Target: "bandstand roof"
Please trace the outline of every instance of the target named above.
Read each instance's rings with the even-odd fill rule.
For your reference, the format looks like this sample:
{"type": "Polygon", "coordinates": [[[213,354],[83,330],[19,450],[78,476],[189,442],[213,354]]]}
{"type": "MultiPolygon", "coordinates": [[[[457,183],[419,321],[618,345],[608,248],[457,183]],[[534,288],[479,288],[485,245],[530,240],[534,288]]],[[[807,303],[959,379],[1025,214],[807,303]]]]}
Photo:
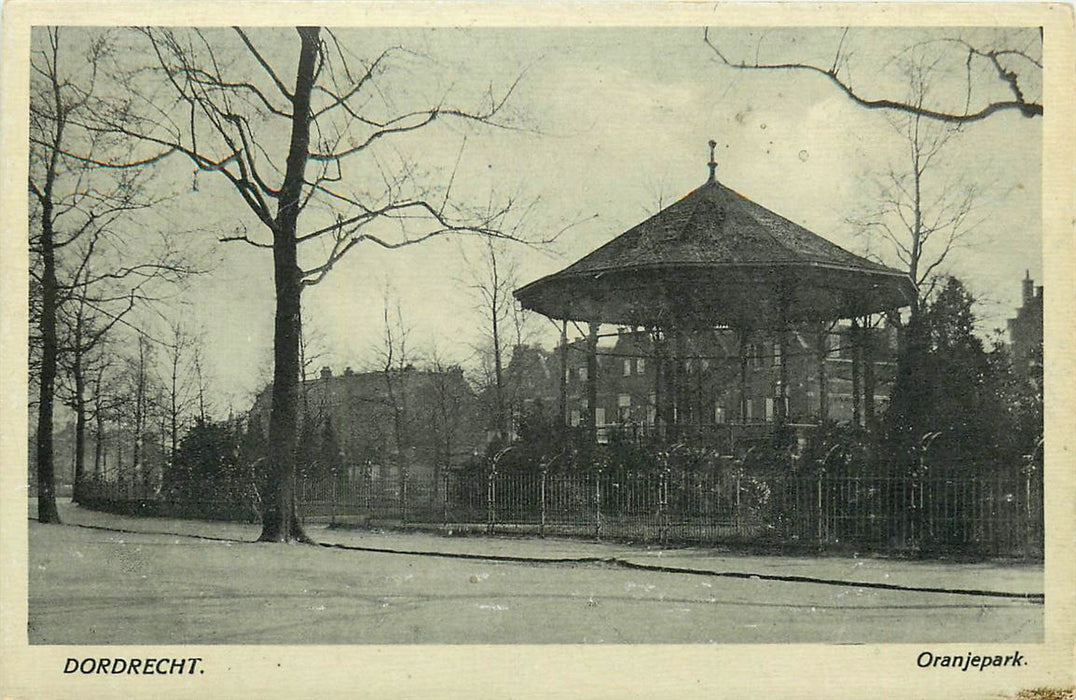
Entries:
{"type": "Polygon", "coordinates": [[[729,326],[751,328],[778,328],[786,322],[838,319],[890,310],[909,305],[915,292],[907,274],[856,255],[739,194],[711,177],[703,186],[564,269],[517,289],[515,295],[524,307],[552,318],[626,325],[729,326]]]}

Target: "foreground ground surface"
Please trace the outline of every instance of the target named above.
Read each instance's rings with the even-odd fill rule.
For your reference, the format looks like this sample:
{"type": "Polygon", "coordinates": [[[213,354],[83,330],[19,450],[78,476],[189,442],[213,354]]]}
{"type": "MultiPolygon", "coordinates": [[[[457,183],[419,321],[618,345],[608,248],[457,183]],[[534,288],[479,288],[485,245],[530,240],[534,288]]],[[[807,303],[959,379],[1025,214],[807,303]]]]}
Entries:
{"type": "Polygon", "coordinates": [[[507,562],[293,545],[255,544],[256,525],[120,517],[63,506],[64,526],[29,525],[29,635],[31,643],[80,644],[310,643],[314,644],[457,643],[735,643],[1039,642],[1043,636],[1043,605],[1024,599],[833,585],[838,582],[1042,594],[1043,567],[1023,564],[911,562],[880,559],[738,556],[701,549],[653,549],[571,540],[535,540],[333,530],[313,524],[307,529],[318,542],[373,549],[535,558],[615,557],[631,564],[666,566],[708,572],[807,577],[831,583],[734,578],[622,568],[603,563],[507,562]]]}

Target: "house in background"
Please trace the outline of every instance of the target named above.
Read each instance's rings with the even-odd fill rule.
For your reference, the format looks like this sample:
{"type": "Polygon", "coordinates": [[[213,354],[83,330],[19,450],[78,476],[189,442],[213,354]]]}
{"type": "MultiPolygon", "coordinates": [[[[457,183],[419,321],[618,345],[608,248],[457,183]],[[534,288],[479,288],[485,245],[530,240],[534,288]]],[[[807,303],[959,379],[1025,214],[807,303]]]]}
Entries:
{"type": "MultiPolygon", "coordinates": [[[[354,372],[349,368],[335,376],[329,367],[323,368],[318,377],[302,382],[300,390],[300,422],[312,427],[313,435],[321,435],[326,425],[330,426],[339,450],[339,462],[347,475],[354,478],[367,474],[387,479],[407,473],[410,478],[437,478],[445,470],[460,466],[484,446],[484,437],[476,397],[458,367],[445,370],[424,370],[410,367],[394,371],[354,372]]],[[[263,430],[268,431],[272,387],[267,387],[256,398],[250,413],[251,420],[259,422],[263,430]]]]}
{"type": "MultiPolygon", "coordinates": [[[[658,351],[649,332],[621,329],[617,334],[599,338],[597,353],[597,403],[595,414],[599,441],[606,442],[615,431],[637,436],[653,434],[659,411],[665,411],[670,423],[732,451],[732,430],[759,440],[773,432],[781,371],[778,343],[772,332],[748,335],[742,364],[739,334],[721,329],[692,333],[682,340],[681,363],[666,362],[659,370],[658,351]],[[660,385],[677,394],[675,399],[660,396],[660,385]],[[667,374],[659,383],[658,371],[667,374]]],[[[823,422],[867,424],[886,408],[896,368],[897,331],[889,325],[860,330],[844,323],[827,331],[799,329],[793,332],[786,360],[788,415],[791,424],[804,430],[823,422]],[[859,333],[860,357],[854,368],[855,337],[859,333]],[[872,387],[873,402],[864,395],[872,387]]],[[[560,353],[532,349],[514,354],[509,375],[526,379],[517,390],[522,404],[538,402],[554,413],[560,409],[560,353]]],[[[588,352],[583,340],[569,343],[564,358],[564,422],[573,427],[583,426],[587,412],[588,352]]]]}

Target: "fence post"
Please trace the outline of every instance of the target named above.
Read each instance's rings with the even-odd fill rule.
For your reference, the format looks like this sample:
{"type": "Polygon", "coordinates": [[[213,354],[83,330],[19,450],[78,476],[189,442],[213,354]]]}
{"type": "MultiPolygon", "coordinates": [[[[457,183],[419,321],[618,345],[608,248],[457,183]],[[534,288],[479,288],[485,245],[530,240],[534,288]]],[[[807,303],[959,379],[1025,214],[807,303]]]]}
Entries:
{"type": "Polygon", "coordinates": [[[493,534],[495,530],[495,505],[496,495],[495,478],[496,472],[495,468],[491,468],[488,474],[487,493],[487,534],[493,534]]]}
{"type": "Polygon", "coordinates": [[[733,521],[736,527],[737,535],[743,535],[745,529],[744,525],[745,521],[742,514],[741,503],[741,475],[737,473],[734,480],[735,495],[734,496],[734,516],[733,521]]]}
{"type": "Polygon", "coordinates": [[[915,473],[910,476],[904,476],[905,481],[908,485],[910,491],[908,500],[903,500],[902,506],[907,513],[907,528],[909,539],[906,545],[910,550],[918,547],[920,526],[919,521],[918,479],[915,473]]]}
{"type": "Polygon", "coordinates": [[[818,516],[817,538],[819,544],[825,543],[825,531],[824,522],[825,518],[823,504],[823,482],[824,472],[820,470],[817,477],[816,484],[816,505],[818,516]]]}
{"type": "Polygon", "coordinates": [[[596,517],[595,524],[595,538],[600,540],[602,528],[601,497],[601,482],[602,470],[598,469],[595,475],[595,513],[596,517]]]}
{"type": "Polygon", "coordinates": [[[1025,498],[1026,508],[1029,524],[1032,514],[1031,491],[1031,470],[1030,468],[1025,471],[1025,498]]]}
{"type": "Polygon", "coordinates": [[[332,484],[331,497],[332,501],[331,520],[331,526],[336,526],[337,502],[337,485],[338,477],[335,469],[333,469],[332,478],[332,484]]]}
{"type": "Polygon", "coordinates": [[[402,474],[401,495],[401,516],[403,524],[407,526],[408,518],[408,475],[406,471],[402,474]]]}
{"type": "Polygon", "coordinates": [[[1035,521],[1032,500],[1032,482],[1033,466],[1029,465],[1025,470],[1025,506],[1026,516],[1023,528],[1024,538],[1024,557],[1028,556],[1032,552],[1038,552],[1038,528],[1035,521]]]}
{"type": "Polygon", "coordinates": [[[543,539],[545,535],[546,517],[546,496],[547,470],[543,468],[540,474],[540,512],[539,537],[543,539]]]}
{"type": "Polygon", "coordinates": [[[441,489],[442,513],[442,523],[443,529],[447,530],[448,516],[448,488],[449,476],[447,470],[441,475],[442,479],[441,489]]]}
{"type": "Polygon", "coordinates": [[[662,470],[659,485],[659,538],[662,544],[667,543],[668,531],[668,469],[662,470]]]}

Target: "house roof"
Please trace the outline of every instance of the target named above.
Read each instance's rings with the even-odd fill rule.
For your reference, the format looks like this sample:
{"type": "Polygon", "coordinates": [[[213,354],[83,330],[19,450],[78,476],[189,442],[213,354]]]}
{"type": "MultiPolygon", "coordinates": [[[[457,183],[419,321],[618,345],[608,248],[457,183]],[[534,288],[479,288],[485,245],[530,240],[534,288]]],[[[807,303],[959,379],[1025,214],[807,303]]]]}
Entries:
{"type": "Polygon", "coordinates": [[[515,292],[523,306],[557,319],[645,325],[671,322],[766,327],[776,327],[783,302],[786,321],[831,319],[894,309],[908,304],[915,292],[906,274],[854,254],[712,179],[701,187],[562,270],[525,286],[515,292]]]}

